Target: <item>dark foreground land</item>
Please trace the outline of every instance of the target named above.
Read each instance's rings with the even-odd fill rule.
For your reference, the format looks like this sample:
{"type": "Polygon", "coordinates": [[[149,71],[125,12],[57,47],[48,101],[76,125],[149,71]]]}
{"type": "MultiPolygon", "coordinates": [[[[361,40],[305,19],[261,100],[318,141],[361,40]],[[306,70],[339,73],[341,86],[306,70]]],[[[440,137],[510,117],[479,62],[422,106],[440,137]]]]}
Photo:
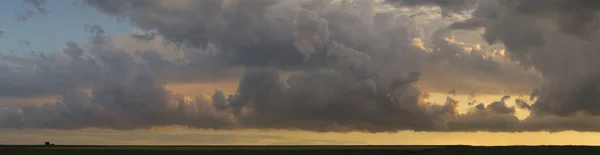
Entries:
{"type": "Polygon", "coordinates": [[[492,147],[464,146],[68,146],[64,145],[48,146],[32,146],[0,145],[0,155],[195,155],[232,154],[240,155],[253,154],[283,154],[287,155],[292,154],[326,155],[333,154],[349,155],[360,154],[376,155],[383,154],[406,155],[600,155],[600,147],[582,146],[514,146],[492,147]]]}

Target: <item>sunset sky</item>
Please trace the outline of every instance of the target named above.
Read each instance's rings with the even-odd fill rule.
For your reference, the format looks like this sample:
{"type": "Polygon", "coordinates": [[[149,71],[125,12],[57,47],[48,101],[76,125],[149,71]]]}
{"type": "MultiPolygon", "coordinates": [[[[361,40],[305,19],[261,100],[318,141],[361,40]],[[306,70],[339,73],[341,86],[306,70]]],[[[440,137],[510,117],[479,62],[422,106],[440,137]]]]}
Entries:
{"type": "Polygon", "coordinates": [[[600,1],[572,0],[233,0],[5,0],[0,3],[0,144],[40,144],[47,140],[57,144],[211,145],[322,144],[445,145],[450,144],[487,145],[600,145],[600,68],[600,1]]]}

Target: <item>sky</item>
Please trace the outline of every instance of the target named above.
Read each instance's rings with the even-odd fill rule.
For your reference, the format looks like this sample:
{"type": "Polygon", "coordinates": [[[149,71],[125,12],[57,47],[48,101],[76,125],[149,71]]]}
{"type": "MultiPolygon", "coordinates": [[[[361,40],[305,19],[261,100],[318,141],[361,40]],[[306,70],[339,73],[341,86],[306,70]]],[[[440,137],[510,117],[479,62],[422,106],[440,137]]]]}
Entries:
{"type": "Polygon", "coordinates": [[[211,145],[318,144],[441,145],[600,145],[600,106],[598,70],[600,24],[600,3],[586,0],[558,0],[550,1],[528,0],[454,0],[450,2],[435,0],[165,0],[148,1],[127,0],[8,0],[0,2],[0,133],[0,144],[40,144],[45,141],[61,144],[211,145]]]}
{"type": "Polygon", "coordinates": [[[16,0],[4,1],[0,9],[0,19],[3,21],[1,30],[5,32],[0,43],[0,51],[5,52],[10,52],[10,50],[21,53],[25,53],[33,51],[40,52],[48,52],[59,51],[65,44],[68,40],[84,40],[89,37],[89,33],[86,33],[82,25],[89,24],[95,25],[102,24],[104,29],[110,34],[118,34],[126,32],[130,32],[133,28],[129,23],[119,22],[115,19],[102,14],[96,11],[84,8],[78,5],[73,5],[73,1],[48,1],[44,7],[50,12],[43,15],[30,17],[26,20],[18,20],[16,15],[24,13],[26,9],[31,8],[29,5],[24,5],[22,1],[16,0]],[[18,42],[25,41],[31,42],[28,47],[18,42]]]}

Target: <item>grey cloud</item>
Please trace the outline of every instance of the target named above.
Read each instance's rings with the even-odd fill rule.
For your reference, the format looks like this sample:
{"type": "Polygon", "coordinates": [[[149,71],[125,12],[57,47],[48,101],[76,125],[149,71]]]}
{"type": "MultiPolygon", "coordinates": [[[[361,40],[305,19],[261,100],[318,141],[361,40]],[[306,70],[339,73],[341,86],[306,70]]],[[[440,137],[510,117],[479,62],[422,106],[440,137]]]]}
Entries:
{"type": "Polygon", "coordinates": [[[386,0],[383,2],[397,6],[438,6],[442,8],[442,13],[444,16],[448,16],[453,13],[461,13],[461,11],[464,11],[470,8],[474,8],[478,1],[476,0],[386,0]]]}
{"type": "Polygon", "coordinates": [[[456,89],[452,89],[452,90],[447,93],[454,96],[456,96],[457,92],[456,89]]]}
{"type": "Polygon", "coordinates": [[[6,54],[0,54],[0,62],[7,62],[2,65],[5,69],[0,77],[0,96],[32,96],[55,95],[70,89],[77,88],[82,88],[88,86],[93,81],[98,79],[99,72],[94,58],[86,57],[83,56],[83,50],[76,42],[68,42],[66,47],[62,53],[53,53],[47,54],[43,53],[38,57],[22,57],[6,54]]]}
{"type": "Polygon", "coordinates": [[[584,39],[591,39],[591,37],[596,37],[597,33],[592,33],[598,31],[599,27],[598,22],[600,22],[600,18],[596,12],[600,10],[600,2],[592,0],[552,0],[548,1],[538,0],[526,0],[518,3],[514,6],[517,13],[521,13],[523,14],[544,17],[556,18],[556,23],[561,31],[565,33],[577,36],[584,39]]]}
{"type": "Polygon", "coordinates": [[[79,59],[83,57],[84,51],[81,47],[80,48],[78,43],[73,41],[70,41],[66,43],[66,45],[67,47],[62,51],[69,56],[74,59],[79,59]]]}
{"type": "MultiPolygon", "coordinates": [[[[238,91],[235,95],[225,98],[217,93],[213,97],[213,102],[200,98],[187,99],[183,96],[169,92],[164,87],[164,83],[147,69],[146,62],[139,64],[134,62],[134,56],[106,44],[95,44],[89,53],[94,57],[102,73],[99,80],[92,85],[91,96],[83,92],[71,91],[62,94],[62,100],[55,103],[48,103],[41,106],[29,106],[7,116],[2,127],[26,128],[77,129],[87,127],[95,127],[117,129],[132,129],[166,125],[182,125],[200,128],[226,129],[231,128],[269,128],[299,130],[344,132],[357,130],[375,132],[415,129],[420,130],[428,130],[436,127],[441,116],[455,110],[437,105],[424,106],[419,104],[422,93],[411,85],[419,74],[411,74],[404,78],[395,78],[365,75],[353,68],[358,61],[341,61],[332,70],[298,72],[285,82],[281,82],[278,71],[260,69],[250,70],[242,77],[238,91]],[[217,104],[232,110],[233,120],[228,116],[226,111],[217,111],[217,104]],[[356,96],[352,98],[341,98],[341,96],[356,96]],[[315,101],[306,101],[301,98],[315,101]]],[[[335,44],[330,50],[334,50],[331,56],[346,56],[350,60],[359,60],[356,51],[335,44]]],[[[79,51],[72,46],[65,51],[79,51]]],[[[76,58],[78,54],[70,54],[76,58]]]]}
{"type": "Polygon", "coordinates": [[[529,100],[532,101],[536,100],[539,94],[539,90],[537,89],[533,89],[531,93],[530,94],[529,100]]]}
{"type": "MultiPolygon", "coordinates": [[[[92,85],[94,81],[101,79],[100,75],[104,74],[102,70],[103,62],[98,60],[94,53],[102,53],[104,49],[88,48],[87,42],[82,44],[74,41],[68,41],[61,52],[39,53],[39,57],[22,56],[0,53],[0,59],[2,70],[0,77],[0,96],[16,96],[25,97],[51,95],[58,95],[70,89],[82,89],[87,88],[92,85]]],[[[187,48],[181,48],[184,55],[182,62],[173,59],[169,60],[162,55],[153,50],[127,51],[137,60],[128,63],[137,63],[144,60],[148,68],[153,70],[152,75],[166,80],[179,82],[200,81],[204,78],[215,76],[230,76],[228,75],[219,75],[226,71],[217,71],[213,59],[213,55],[208,51],[198,50],[187,48]]],[[[103,31],[100,26],[88,26],[90,30],[95,29],[92,34],[89,44],[93,44],[100,45],[109,43],[112,44],[117,42],[111,41],[110,37],[104,36],[103,31]]],[[[116,58],[127,55],[114,56],[116,58]]]]}
{"type": "Polygon", "coordinates": [[[448,26],[449,29],[458,30],[462,29],[471,30],[478,28],[483,26],[481,22],[482,21],[480,21],[476,19],[470,19],[463,21],[455,22],[448,26]]]}
{"type": "MultiPolygon", "coordinates": [[[[215,49],[214,58],[220,65],[216,68],[236,66],[263,67],[272,67],[289,70],[322,68],[327,65],[327,49],[333,41],[380,60],[385,61],[396,61],[399,70],[427,72],[424,78],[439,76],[431,67],[441,70],[445,69],[444,64],[428,65],[422,65],[430,57],[446,57],[458,65],[453,66],[456,70],[467,71],[474,68],[478,71],[494,72],[500,75],[524,74],[531,79],[538,79],[520,68],[499,68],[503,65],[485,58],[477,52],[458,58],[453,55],[430,55],[411,47],[410,43],[412,38],[421,37],[419,30],[415,30],[411,20],[388,12],[377,12],[373,9],[375,5],[370,1],[342,2],[322,1],[282,1],[274,0],[248,1],[178,1],[167,4],[163,1],[146,2],[142,1],[99,1],[91,0],[85,2],[101,11],[119,18],[127,18],[141,28],[148,31],[155,31],[170,41],[192,47],[215,49]],[[343,9],[334,6],[342,5],[355,6],[349,9],[343,9]]],[[[432,47],[447,46],[436,53],[452,54],[463,51],[463,47],[445,43],[450,45],[436,44],[432,47]]],[[[484,77],[475,78],[478,80],[503,81],[511,79],[493,75],[477,74],[484,77]]],[[[374,68],[390,68],[382,65],[374,68]]],[[[446,91],[453,88],[440,88],[446,91]]],[[[474,91],[474,87],[465,92],[474,91]]],[[[530,82],[523,82],[527,84],[536,85],[530,82]]],[[[466,75],[471,73],[456,73],[466,75]]],[[[442,35],[434,37],[445,37],[442,35]]]]}
{"type": "MultiPolygon", "coordinates": [[[[87,25],[85,30],[91,33],[90,47],[84,48],[70,41],[59,59],[68,61],[53,61],[14,57],[0,57],[24,67],[5,79],[7,87],[40,90],[47,84],[65,85],[60,101],[39,106],[30,106],[4,113],[2,127],[15,128],[37,128],[76,129],[90,127],[118,129],[133,129],[172,125],[211,129],[281,129],[323,132],[348,132],[352,131],[375,132],[392,132],[400,130],[437,131],[523,131],[523,122],[514,116],[515,108],[506,105],[507,98],[485,105],[477,106],[470,113],[458,114],[458,102],[450,97],[442,104],[426,102],[428,95],[416,85],[426,77],[436,77],[434,81],[459,77],[482,78],[483,74],[466,74],[485,72],[494,75],[515,71],[502,62],[490,59],[480,48],[465,52],[465,46],[445,39],[449,31],[445,29],[436,32],[432,41],[434,52],[430,53],[412,45],[414,37],[422,37],[410,19],[387,12],[377,12],[373,1],[329,1],[235,0],[171,1],[115,0],[110,1],[88,0],[84,2],[109,15],[127,19],[143,30],[150,30],[181,47],[185,47],[183,62],[175,62],[152,50],[142,50],[131,53],[114,46],[101,27],[96,25],[87,25]],[[192,97],[171,92],[164,87],[166,83],[205,74],[210,74],[231,67],[245,67],[236,93],[228,96],[218,90],[210,97],[192,97]],[[23,77],[34,79],[48,78],[40,84],[25,84],[31,81],[23,77]],[[42,71],[25,72],[42,62],[42,71]],[[451,67],[443,68],[445,62],[450,62],[451,67]],[[456,74],[442,74],[435,71],[451,72],[456,74]],[[281,76],[285,73],[292,73],[289,77],[281,76]]],[[[505,34],[502,38],[539,36],[524,30],[505,34]]],[[[499,81],[507,79],[499,76],[489,81],[499,81]]],[[[509,48],[521,47],[518,41],[509,48]]],[[[516,75],[530,75],[523,71],[516,75]]]]}
{"type": "Polygon", "coordinates": [[[544,85],[534,90],[531,94],[530,100],[538,99],[530,105],[522,99],[517,100],[518,107],[532,110],[532,116],[524,121],[524,129],[528,130],[532,128],[539,130],[546,128],[553,131],[560,130],[581,130],[588,131],[593,129],[594,123],[584,124],[579,119],[585,120],[589,117],[597,117],[600,108],[594,104],[599,100],[594,94],[598,94],[598,73],[594,66],[598,66],[596,52],[600,47],[597,46],[598,26],[599,19],[597,15],[599,3],[598,1],[575,0],[523,0],[519,1],[488,1],[479,4],[477,9],[473,13],[473,18],[453,25],[472,25],[485,28],[484,38],[490,43],[503,43],[507,49],[507,55],[513,60],[517,61],[524,67],[537,69],[546,79],[544,85]],[[554,121],[561,122],[556,126],[550,126],[549,122],[554,121]],[[579,118],[580,114],[586,117],[579,118]]]}
{"type": "Polygon", "coordinates": [[[156,35],[156,33],[152,32],[135,32],[137,33],[133,33],[132,32],[131,37],[141,41],[149,41],[154,40],[154,39],[156,35]]]}
{"type": "Polygon", "coordinates": [[[29,5],[35,8],[36,11],[43,14],[48,12],[45,8],[45,6],[46,0],[23,0],[24,5],[29,5]]]}
{"type": "Polygon", "coordinates": [[[90,33],[91,37],[91,43],[94,44],[104,44],[108,42],[108,38],[105,34],[105,32],[103,28],[99,25],[95,25],[87,24],[83,26],[85,31],[90,33]]]}
{"type": "Polygon", "coordinates": [[[594,132],[600,131],[600,124],[597,123],[599,118],[598,116],[556,116],[548,115],[546,116],[532,116],[522,121],[522,127],[524,131],[546,131],[550,132],[571,131],[594,132]]]}
{"type": "Polygon", "coordinates": [[[0,37],[3,37],[5,32],[2,30],[0,30],[0,37]]]}
{"type": "Polygon", "coordinates": [[[503,96],[499,101],[495,101],[490,103],[486,105],[482,104],[477,105],[472,111],[470,111],[465,115],[484,115],[503,114],[514,114],[516,111],[514,107],[508,107],[507,103],[505,102],[511,97],[507,96],[503,96]]]}
{"type": "MultiPolygon", "coordinates": [[[[486,24],[482,23],[481,19],[503,19],[504,27],[511,26],[506,22],[519,22],[509,20],[519,20],[517,16],[530,16],[536,18],[540,18],[553,19],[559,30],[565,33],[576,36],[583,39],[592,39],[599,34],[597,32],[600,27],[598,23],[600,19],[596,12],[600,9],[600,2],[592,0],[491,0],[487,1],[469,0],[386,0],[385,2],[395,5],[402,6],[418,6],[429,5],[438,6],[443,9],[443,15],[468,9],[477,8],[473,15],[475,18],[461,22],[454,23],[451,27],[458,28],[471,28],[480,27],[486,25],[487,29],[491,27],[490,23],[486,24]]],[[[526,21],[518,25],[526,27],[526,21]]],[[[535,35],[535,29],[527,30],[535,35]]],[[[505,39],[497,38],[507,43],[509,39],[505,39]]],[[[507,33],[507,31],[503,32],[495,32],[500,34],[507,33]]],[[[487,40],[495,40],[492,37],[487,40]]],[[[488,33],[493,33],[493,31],[488,31],[488,33]]],[[[495,35],[491,34],[489,35],[498,36],[498,34],[495,35]]]]}
{"type": "Polygon", "coordinates": [[[516,98],[514,102],[515,102],[518,107],[522,109],[529,110],[531,109],[531,105],[525,100],[521,98],[516,98]]]}
{"type": "Polygon", "coordinates": [[[504,93],[503,90],[508,90],[513,93],[524,94],[530,92],[532,87],[538,87],[544,80],[542,76],[532,69],[525,69],[520,65],[502,55],[492,52],[492,48],[483,44],[475,45],[469,45],[461,42],[453,37],[452,30],[441,28],[432,33],[430,46],[434,48],[425,58],[423,65],[421,69],[424,74],[423,79],[419,82],[421,86],[429,91],[445,92],[450,89],[457,89],[459,93],[467,95],[470,92],[478,92],[484,94],[499,94],[504,93]],[[478,85],[485,82],[485,86],[478,85]],[[522,78],[511,78],[516,76],[522,78]]]}
{"type": "Polygon", "coordinates": [[[489,1],[481,2],[473,13],[474,18],[453,24],[462,26],[471,25],[468,27],[486,27],[486,32],[484,36],[491,44],[496,40],[503,42],[508,48],[517,49],[521,49],[532,46],[539,46],[544,43],[540,33],[534,26],[538,26],[542,20],[549,20],[554,24],[543,23],[547,25],[554,25],[558,31],[584,39],[591,39],[598,35],[598,28],[597,24],[600,18],[596,14],[600,5],[598,1],[580,0],[551,0],[547,1],[541,0],[534,0],[508,1],[493,0],[489,1]],[[519,39],[525,42],[518,44],[519,39]]]}
{"type": "Polygon", "coordinates": [[[22,3],[24,10],[23,12],[19,12],[15,11],[15,18],[19,21],[26,21],[34,16],[38,14],[46,14],[50,12],[45,8],[45,6],[46,0],[22,0],[22,3]]]}
{"type": "MultiPolygon", "coordinates": [[[[206,129],[213,128],[225,129],[232,124],[226,113],[217,112],[209,99],[200,97],[191,98],[165,90],[165,84],[163,79],[153,77],[144,62],[135,62],[134,55],[105,43],[101,44],[93,44],[89,52],[93,58],[93,64],[87,64],[92,58],[82,58],[80,48],[72,42],[68,42],[66,52],[71,58],[72,64],[83,63],[67,67],[79,67],[84,71],[95,73],[96,79],[87,82],[92,85],[89,94],[82,90],[64,88],[60,100],[54,103],[47,103],[40,106],[27,106],[15,112],[6,114],[2,127],[15,128],[41,128],[64,129],[77,129],[91,127],[118,129],[128,129],[149,128],[153,126],[176,125],[183,125],[206,129]]],[[[77,80],[87,79],[85,76],[71,73],[74,79],[67,79],[69,84],[77,84],[77,80]]],[[[69,71],[79,70],[71,68],[69,71]]],[[[51,81],[54,77],[47,77],[51,81]]]]}
{"type": "Polygon", "coordinates": [[[297,129],[323,132],[332,131],[342,132],[355,131],[378,132],[404,130],[426,130],[437,128],[445,111],[437,111],[438,105],[426,107],[418,103],[424,95],[411,86],[410,79],[391,79],[394,81],[381,81],[377,79],[355,79],[352,75],[334,70],[330,71],[297,72],[284,82],[280,81],[275,71],[250,71],[243,77],[236,95],[229,97],[229,103],[233,108],[242,107],[254,107],[251,111],[245,112],[241,109],[235,110],[241,121],[247,126],[254,128],[297,129]],[[387,82],[392,84],[390,88],[379,88],[379,82],[387,82]],[[427,111],[429,107],[433,112],[427,111]]]}
{"type": "MultiPolygon", "coordinates": [[[[392,60],[396,58],[411,60],[408,56],[422,53],[406,46],[398,47],[407,51],[396,50],[383,46],[375,47],[371,45],[397,43],[408,45],[410,39],[387,34],[394,39],[379,38],[378,33],[399,32],[409,36],[402,23],[404,19],[388,18],[396,26],[371,32],[365,29],[376,25],[372,18],[375,14],[372,1],[353,2],[357,8],[339,9],[344,3],[312,3],[304,5],[298,1],[281,1],[264,0],[260,1],[192,1],[184,6],[192,7],[189,12],[182,12],[177,2],[167,4],[163,1],[85,1],[105,12],[115,15],[127,15],[132,22],[145,29],[154,29],[168,40],[215,53],[191,58],[194,62],[205,58],[223,67],[242,66],[247,68],[236,93],[228,97],[217,91],[211,101],[199,97],[191,98],[170,92],[163,87],[167,79],[161,73],[161,67],[174,65],[153,51],[141,51],[131,54],[112,46],[100,26],[88,25],[86,29],[92,33],[91,46],[86,57],[94,60],[98,78],[91,83],[91,95],[76,91],[67,91],[62,95],[64,100],[38,107],[25,107],[13,118],[20,118],[24,128],[47,128],[70,129],[88,127],[123,129],[145,128],[164,125],[181,125],[202,128],[230,129],[235,128],[269,128],[326,132],[331,131],[342,132],[355,131],[376,132],[406,130],[443,130],[443,118],[455,112],[455,101],[442,105],[430,103],[421,104],[426,95],[414,86],[420,75],[414,66],[419,62],[414,62],[403,65],[392,60]],[[155,14],[166,18],[154,18],[145,11],[159,11],[155,14]],[[294,73],[287,80],[281,76],[282,71],[294,73]],[[357,26],[344,27],[349,22],[357,22],[357,26]],[[198,22],[197,15],[206,16],[198,22]],[[385,53],[372,48],[381,48],[385,53]]],[[[74,59],[81,57],[80,49],[70,43],[64,53],[74,59]]]]}
{"type": "Polygon", "coordinates": [[[521,127],[522,123],[514,114],[516,110],[514,107],[508,107],[506,103],[508,96],[504,96],[501,100],[492,102],[492,103],[486,105],[482,104],[478,104],[477,106],[467,113],[459,115],[454,119],[449,120],[448,123],[450,130],[463,131],[480,131],[503,132],[510,132],[521,131],[522,129],[521,127]]]}
{"type": "Polygon", "coordinates": [[[27,40],[19,40],[18,43],[19,44],[26,46],[32,45],[31,44],[31,42],[27,40]]]}

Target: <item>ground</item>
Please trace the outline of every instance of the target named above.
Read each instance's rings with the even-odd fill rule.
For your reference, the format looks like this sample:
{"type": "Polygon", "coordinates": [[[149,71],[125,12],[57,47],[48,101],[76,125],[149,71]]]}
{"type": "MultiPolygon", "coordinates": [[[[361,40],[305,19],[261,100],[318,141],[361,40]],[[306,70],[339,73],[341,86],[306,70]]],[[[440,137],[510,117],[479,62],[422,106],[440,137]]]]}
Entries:
{"type": "Polygon", "coordinates": [[[600,154],[600,147],[580,146],[515,146],[493,147],[459,146],[63,146],[58,145],[54,146],[26,146],[6,145],[0,147],[0,154],[13,155],[115,155],[159,155],[168,154],[172,155],[225,154],[246,154],[250,153],[263,154],[306,154],[315,155],[322,154],[326,155],[333,154],[341,154],[345,155],[360,154],[379,155],[377,154],[414,155],[495,155],[521,155],[519,154],[532,155],[538,154],[543,155],[565,155],[570,154],[585,155],[600,154]]]}

